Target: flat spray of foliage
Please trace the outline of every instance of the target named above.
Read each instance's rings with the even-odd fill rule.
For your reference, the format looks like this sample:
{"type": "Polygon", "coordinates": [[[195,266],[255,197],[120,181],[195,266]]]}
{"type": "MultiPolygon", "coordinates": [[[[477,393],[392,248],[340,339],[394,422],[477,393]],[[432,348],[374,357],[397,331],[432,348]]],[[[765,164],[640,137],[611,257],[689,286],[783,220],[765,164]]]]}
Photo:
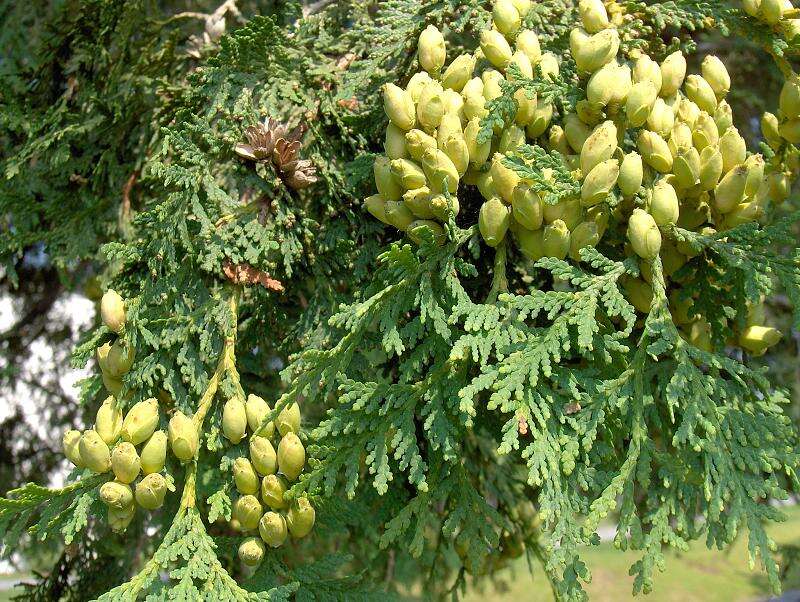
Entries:
{"type": "MultiPolygon", "coordinates": [[[[137,351],[120,396],[127,406],[152,396],[163,400],[163,412],[207,410],[198,461],[167,466],[176,487],[161,511],[132,523],[123,535],[110,535],[96,489],[108,478],[75,471],[63,489],[27,485],[0,499],[0,528],[9,555],[20,537],[67,543],[54,569],[29,590],[30,599],[180,599],[267,600],[386,599],[386,593],[420,585],[432,596],[459,595],[468,577],[489,578],[513,538],[541,565],[558,599],[580,600],[589,575],[580,548],[597,543],[600,522],[614,520],[618,548],[637,550],[634,591],[649,592],[667,563],[664,548],[684,549],[695,538],[721,549],[742,533],[777,590],[778,573],[764,524],[782,517],[768,502],[797,489],[797,434],[783,410],[785,396],[763,371],[736,357],[702,351],[681,338],[670,316],[660,260],[652,263],[654,298],[650,313],[640,322],[620,288],[621,278],[639,273],[638,264],[586,248],[581,265],[550,258],[530,266],[512,252],[486,253],[475,228],[476,199],[461,199],[462,215],[447,224],[448,243],[399,241],[361,210],[385,124],[379,88],[385,82],[405,83],[415,68],[415,40],[429,23],[444,31],[452,54],[471,50],[490,17],[485,2],[390,0],[381,3],[339,2],[305,9],[293,2],[227,3],[227,36],[203,38],[203,21],[166,3],[97,1],[52,6],[35,20],[36,51],[8,33],[12,57],[0,97],[2,168],[0,204],[7,219],[0,245],[8,274],[28,247],[40,242],[66,275],[80,262],[104,267],[100,278],[128,299],[128,340],[137,351]],[[221,405],[243,389],[270,400],[275,412],[296,400],[303,408],[310,467],[290,494],[307,494],[317,507],[318,527],[303,543],[270,552],[255,572],[243,570],[234,555],[241,537],[227,527],[232,499],[231,464],[245,445],[231,446],[220,434],[221,405]],[[232,152],[246,128],[268,116],[309,127],[301,153],[316,164],[319,183],[301,192],[287,188],[269,162],[255,167],[232,152]],[[246,265],[283,288],[232,282],[225,266],[246,265]]],[[[794,304],[794,327],[800,328],[800,278],[794,214],[709,237],[675,228],[671,235],[692,245],[699,255],[686,268],[717,342],[732,332],[723,319],[780,287],[794,304]]],[[[678,46],[692,49],[691,33],[706,28],[755,40],[781,62],[797,50],[731,4],[679,0],[658,4],[618,2],[636,18],[627,23],[627,42],[660,59],[678,46]]],[[[525,20],[550,51],[563,55],[578,11],[570,0],[537,1],[525,20]]],[[[572,67],[566,59],[556,82],[527,82],[563,112],[581,95],[572,67]]],[[[74,365],[84,366],[110,332],[99,324],[74,352],[74,365]]],[[[81,402],[95,408],[106,395],[99,374],[82,382],[81,402]]],[[[492,103],[485,127],[508,120],[512,89],[492,103]]],[[[555,169],[554,195],[573,186],[568,171],[555,169]]],[[[532,145],[536,165],[557,165],[557,158],[532,145]]]]}

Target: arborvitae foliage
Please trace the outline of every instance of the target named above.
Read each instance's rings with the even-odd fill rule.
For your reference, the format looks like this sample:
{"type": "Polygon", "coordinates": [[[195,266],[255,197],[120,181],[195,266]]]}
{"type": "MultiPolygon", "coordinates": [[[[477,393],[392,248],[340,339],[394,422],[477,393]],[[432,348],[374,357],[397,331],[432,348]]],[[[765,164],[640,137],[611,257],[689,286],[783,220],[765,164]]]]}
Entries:
{"type": "MultiPolygon", "coordinates": [[[[742,535],[777,589],[778,571],[764,525],[782,516],[769,502],[797,489],[797,432],[782,410],[787,395],[756,363],[724,343],[742,325],[747,306],[781,289],[794,306],[793,326],[800,327],[797,216],[784,205],[757,222],[712,235],[669,226],[664,235],[691,248],[693,257],[681,271],[698,313],[710,323],[711,352],[684,338],[672,320],[661,259],[649,265],[653,296],[649,311],[636,313],[621,283],[641,274],[640,262],[619,252],[620,239],[581,251],[583,262],[545,257],[533,265],[509,244],[494,251],[481,242],[476,223],[482,199],[471,185],[458,188],[461,213],[446,220],[444,245],[423,233],[418,245],[376,222],[360,205],[372,191],[372,165],[386,130],[381,84],[405,85],[417,67],[416,42],[427,25],[437,25],[447,40],[448,60],[477,48],[479,33],[491,25],[491,4],[482,1],[290,2],[232,2],[186,12],[176,3],[93,1],[60,4],[34,17],[12,2],[0,11],[31,27],[28,45],[11,29],[0,100],[3,158],[0,202],[7,220],[0,249],[12,280],[23,254],[40,244],[68,282],[96,273],[126,301],[122,337],[136,357],[114,394],[123,412],[149,397],[159,399],[161,430],[178,411],[195,418],[201,432],[200,452],[184,464],[169,458],[166,503],[154,513],[139,512],[122,535],[110,532],[99,488],[113,476],[76,468],[62,489],[26,484],[0,500],[0,528],[8,555],[22,541],[66,543],[54,570],[27,593],[30,599],[313,599],[375,599],[419,585],[431,597],[454,595],[522,553],[540,564],[558,599],[581,599],[588,574],[580,549],[597,543],[600,522],[614,520],[617,547],[639,551],[634,591],[657,587],[656,569],[670,568],[663,548],[683,549],[694,539],[721,548],[742,535]],[[232,463],[247,454],[248,439],[234,446],[222,434],[223,405],[253,392],[272,406],[264,425],[295,401],[301,406],[308,466],[287,497],[307,496],[316,508],[317,524],[310,536],[267,553],[255,571],[242,566],[236,555],[244,536],[230,526],[235,498],[232,463]],[[304,129],[297,155],[313,164],[316,181],[304,189],[293,186],[289,160],[242,156],[248,130],[270,120],[304,129]]],[[[643,50],[659,61],[677,48],[692,52],[699,29],[748,38],[768,52],[788,77],[798,42],[731,3],[677,2],[606,2],[608,12],[619,16],[623,51],[643,50]]],[[[535,2],[524,21],[561,63],[558,78],[511,78],[481,123],[485,137],[514,118],[516,89],[522,87],[555,104],[555,125],[585,97],[585,81],[568,51],[570,31],[580,22],[576,1],[535,2]]],[[[573,173],[550,145],[530,142],[506,165],[545,190],[551,204],[581,188],[573,173]]],[[[75,349],[73,363],[83,367],[116,334],[99,322],[75,349]]],[[[92,416],[108,393],[99,370],[82,384],[81,401],[92,416]]],[[[775,161],[791,172],[798,150],[787,143],[775,161]]]]}

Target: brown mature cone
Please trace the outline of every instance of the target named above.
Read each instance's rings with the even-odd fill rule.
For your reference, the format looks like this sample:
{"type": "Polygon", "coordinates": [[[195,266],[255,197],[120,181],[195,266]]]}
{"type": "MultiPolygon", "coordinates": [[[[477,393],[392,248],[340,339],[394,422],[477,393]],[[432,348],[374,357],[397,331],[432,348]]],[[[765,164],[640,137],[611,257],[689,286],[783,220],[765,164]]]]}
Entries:
{"type": "Polygon", "coordinates": [[[300,158],[299,154],[302,144],[300,139],[307,128],[302,124],[289,131],[288,126],[270,117],[262,123],[246,128],[245,133],[248,143],[236,144],[235,151],[239,156],[253,161],[264,162],[271,161],[276,168],[287,185],[294,189],[304,188],[316,182],[316,168],[310,160],[300,158]]]}

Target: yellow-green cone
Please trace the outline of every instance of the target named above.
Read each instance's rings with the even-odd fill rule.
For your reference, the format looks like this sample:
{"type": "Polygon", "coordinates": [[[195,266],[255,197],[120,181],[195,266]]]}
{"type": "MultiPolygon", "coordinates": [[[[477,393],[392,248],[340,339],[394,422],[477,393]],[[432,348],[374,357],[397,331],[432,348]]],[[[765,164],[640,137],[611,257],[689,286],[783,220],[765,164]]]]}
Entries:
{"type": "Polygon", "coordinates": [[[595,128],[580,149],[580,164],[583,175],[586,176],[598,165],[611,158],[616,150],[618,142],[617,137],[618,132],[616,127],[612,121],[606,121],[595,128]]]}
{"type": "Polygon", "coordinates": [[[389,159],[408,158],[408,151],[405,138],[406,132],[390,122],[386,129],[384,148],[386,154],[389,159]]]}
{"type": "Polygon", "coordinates": [[[248,537],[240,545],[238,549],[238,557],[246,566],[253,567],[257,566],[263,559],[266,551],[265,546],[261,539],[256,537],[248,537]]]}
{"type": "Polygon", "coordinates": [[[745,162],[747,150],[745,140],[739,133],[737,128],[731,126],[720,139],[719,144],[719,149],[723,158],[723,172],[726,173],[738,165],[745,162]]]}
{"type": "Polygon", "coordinates": [[[438,194],[447,191],[452,194],[456,193],[460,177],[458,170],[451,160],[444,151],[438,149],[427,149],[423,155],[422,162],[422,167],[429,186],[432,193],[438,194]]]}
{"type": "Polygon", "coordinates": [[[103,403],[97,411],[94,429],[107,445],[114,443],[119,437],[121,432],[123,420],[122,412],[119,408],[114,398],[110,396],[103,403]]]}
{"type": "Polygon", "coordinates": [[[234,519],[238,520],[240,527],[243,532],[253,531],[259,527],[259,521],[262,517],[263,512],[263,508],[257,497],[253,495],[245,495],[238,498],[234,505],[232,515],[234,519]]]}
{"type": "Polygon", "coordinates": [[[486,163],[489,157],[491,150],[491,139],[479,144],[477,140],[481,127],[481,122],[479,118],[474,118],[468,122],[464,130],[464,135],[469,155],[470,162],[474,167],[479,167],[486,163]]]}
{"type": "Polygon", "coordinates": [[[779,124],[778,119],[773,113],[765,112],[761,120],[761,131],[764,138],[769,145],[774,150],[778,150],[782,146],[783,142],[779,129],[779,124]]]}
{"type": "Polygon", "coordinates": [[[444,65],[446,58],[446,50],[444,37],[438,29],[432,25],[428,25],[424,31],[420,34],[418,42],[418,58],[420,66],[431,75],[437,75],[441,70],[444,65]]]}
{"type": "Polygon", "coordinates": [[[114,533],[120,533],[125,531],[135,517],[136,506],[132,504],[132,505],[123,509],[119,509],[109,506],[107,512],[107,518],[109,526],[114,533]]]}
{"type": "Polygon", "coordinates": [[[277,475],[266,475],[261,482],[261,495],[263,502],[273,510],[278,510],[285,509],[289,504],[284,498],[284,494],[288,488],[286,480],[282,477],[277,475]]]}
{"type": "Polygon", "coordinates": [[[510,215],[509,208],[499,197],[494,197],[484,202],[479,211],[479,229],[482,236],[487,245],[491,247],[497,247],[504,239],[510,225],[510,215]]]}
{"type": "Polygon", "coordinates": [[[499,32],[507,36],[512,36],[519,31],[521,24],[521,16],[511,0],[495,0],[492,12],[493,23],[499,32]]]}
{"type": "Polygon", "coordinates": [[[675,125],[675,117],[673,109],[667,105],[663,98],[659,97],[654,103],[647,120],[647,128],[663,137],[669,136],[675,125]]]}
{"type": "Polygon", "coordinates": [[[553,105],[548,101],[541,99],[537,99],[537,106],[532,119],[526,126],[526,133],[529,138],[536,138],[540,136],[545,132],[551,121],[553,116],[553,105]]]}
{"type": "Polygon", "coordinates": [[[708,146],[717,146],[719,143],[719,132],[715,121],[707,112],[701,112],[695,124],[692,134],[693,143],[696,148],[701,151],[708,146]]]}
{"type": "Polygon", "coordinates": [[[778,343],[782,336],[781,332],[774,328],[762,326],[749,326],[741,333],[738,341],[740,346],[752,354],[759,355],[765,353],[768,348],[778,343]]]}
{"type": "Polygon", "coordinates": [[[619,162],[615,159],[609,159],[599,164],[590,171],[585,177],[581,187],[581,202],[584,207],[589,207],[602,202],[606,199],[616,183],[619,176],[619,162]]]}
{"type": "MultiPolygon", "coordinates": [[[[264,420],[271,410],[269,404],[262,398],[253,394],[249,394],[245,403],[245,407],[248,425],[252,433],[256,433],[264,420]]],[[[264,432],[257,433],[266,437],[271,437],[274,432],[275,424],[271,420],[264,428],[264,432]]]]}
{"type": "Polygon", "coordinates": [[[390,162],[390,169],[392,174],[403,190],[410,190],[422,187],[426,184],[426,178],[421,166],[413,161],[406,159],[395,159],[390,162]]]}
{"type": "Polygon", "coordinates": [[[518,228],[514,233],[518,246],[525,257],[533,261],[536,261],[544,256],[543,241],[543,229],[532,231],[522,228],[518,228]]]}
{"type": "Polygon", "coordinates": [[[152,473],[147,475],[136,485],[135,494],[135,498],[138,505],[147,510],[154,510],[162,506],[167,490],[167,486],[165,478],[159,473],[152,473]]]}
{"type": "Polygon", "coordinates": [[[277,456],[277,463],[279,471],[290,481],[294,481],[299,475],[304,467],[306,458],[305,449],[302,443],[295,433],[291,432],[284,435],[278,445],[277,456]]]}
{"type": "Polygon", "coordinates": [[[250,439],[250,458],[254,468],[259,474],[263,475],[274,474],[277,467],[277,458],[275,450],[271,443],[266,437],[255,436],[250,439]]]}
{"type": "Polygon", "coordinates": [[[111,466],[117,481],[127,484],[132,483],[139,475],[141,468],[141,460],[133,444],[126,442],[122,442],[115,447],[111,454],[111,466]]]}
{"type": "Polygon", "coordinates": [[[234,444],[238,444],[244,437],[247,431],[247,417],[245,405],[242,399],[236,397],[226,401],[223,409],[222,422],[222,430],[225,437],[234,444]]]}
{"type": "Polygon", "coordinates": [[[84,465],[80,455],[80,449],[81,433],[76,430],[70,430],[65,432],[62,438],[62,447],[65,455],[76,467],[80,468],[84,467],[84,465]]]}
{"type": "Polygon", "coordinates": [[[536,33],[530,30],[521,30],[517,36],[515,43],[517,49],[525,53],[528,57],[532,65],[536,65],[540,62],[542,54],[541,50],[541,46],[536,33]]]}
{"type": "Polygon", "coordinates": [[[416,119],[416,113],[414,101],[408,92],[391,83],[386,83],[383,88],[384,109],[390,121],[402,130],[407,131],[414,127],[416,119]]]}
{"type": "Polygon", "coordinates": [[[543,220],[543,210],[542,201],[537,192],[532,189],[527,183],[520,183],[515,188],[512,195],[512,205],[513,217],[515,221],[525,228],[532,231],[540,228],[543,220]]]}
{"type": "Polygon", "coordinates": [[[376,187],[380,195],[388,201],[398,200],[401,197],[403,190],[400,184],[395,178],[391,171],[390,162],[388,158],[383,156],[377,156],[373,165],[373,171],[376,187]]]}
{"type": "Polygon", "coordinates": [[[440,224],[432,220],[421,220],[414,220],[408,227],[406,231],[409,238],[418,245],[421,245],[425,240],[423,232],[427,232],[434,240],[437,245],[442,245],[446,239],[446,233],[440,224]]]}
{"type": "Polygon", "coordinates": [[[174,455],[181,461],[187,461],[193,459],[197,452],[199,447],[199,434],[196,426],[191,418],[179,411],[169,420],[168,431],[168,435],[171,448],[174,455]]]}
{"type": "Polygon", "coordinates": [[[109,289],[103,296],[101,300],[100,309],[101,317],[104,324],[112,331],[116,333],[120,333],[125,323],[126,319],[125,303],[121,296],[113,289],[109,289]]]}
{"type": "Polygon", "coordinates": [[[607,12],[602,0],[580,0],[578,7],[580,16],[584,29],[589,33],[595,33],[607,28],[610,24],[607,12]]]}
{"type": "Polygon", "coordinates": [[[503,70],[507,67],[511,60],[513,53],[511,48],[503,34],[495,30],[484,30],[480,36],[480,46],[486,59],[497,68],[503,70]]]}
{"type": "Polygon", "coordinates": [[[514,189],[521,179],[514,170],[505,166],[503,162],[505,158],[502,154],[496,153],[493,158],[490,171],[494,188],[504,201],[509,204],[512,202],[514,189]]]}
{"type": "Polygon", "coordinates": [[[667,57],[661,65],[662,84],[660,95],[665,98],[671,96],[677,92],[683,84],[686,74],[687,65],[685,58],[680,51],[676,51],[667,57]]]}
{"type": "Polygon", "coordinates": [[[657,225],[662,226],[669,224],[674,224],[678,221],[679,215],[679,203],[676,191],[671,184],[668,183],[666,179],[662,179],[653,188],[649,211],[657,225]]]}
{"type": "Polygon", "coordinates": [[[625,292],[626,298],[635,309],[641,313],[645,314],[649,313],[652,305],[653,295],[652,287],[646,282],[638,278],[626,278],[623,282],[623,287],[625,292]]]}
{"type": "Polygon", "coordinates": [[[428,219],[434,216],[430,206],[431,192],[427,185],[423,187],[415,190],[406,191],[403,196],[403,201],[405,205],[417,218],[428,219]]]}
{"type": "Polygon", "coordinates": [[[701,190],[708,191],[713,190],[716,186],[723,172],[723,168],[724,164],[722,155],[716,147],[706,147],[700,154],[700,163],[699,182],[701,190]]]}
{"type": "Polygon", "coordinates": [[[408,209],[403,201],[387,201],[385,205],[386,218],[387,218],[389,224],[404,232],[415,219],[415,217],[412,212],[408,209]]]}
{"type": "Polygon", "coordinates": [[[411,129],[405,136],[406,144],[411,158],[418,162],[422,160],[423,155],[428,148],[437,148],[437,142],[434,137],[418,129],[411,129]]]}
{"type": "Polygon", "coordinates": [[[235,459],[232,470],[235,485],[239,493],[247,495],[247,494],[254,495],[258,493],[259,487],[259,478],[251,462],[247,458],[242,457],[235,459]]]}
{"type": "Polygon", "coordinates": [[[110,348],[105,359],[105,369],[109,375],[116,378],[120,378],[129,371],[133,364],[135,357],[135,351],[132,346],[128,344],[122,339],[118,338],[110,348]]]}
{"type": "Polygon", "coordinates": [[[575,261],[581,261],[580,250],[586,247],[595,247],[600,240],[600,236],[597,224],[592,221],[581,222],[571,233],[570,238],[570,246],[569,257],[575,261]]]}
{"type": "Polygon", "coordinates": [[[94,430],[87,430],[82,434],[79,444],[79,451],[81,461],[85,467],[96,473],[104,473],[110,470],[111,466],[111,457],[109,447],[94,430]]]}
{"type": "Polygon", "coordinates": [[[286,522],[289,532],[293,538],[298,539],[302,538],[309,534],[313,528],[315,521],[315,510],[305,496],[294,501],[290,507],[286,517],[286,522]]]}
{"type": "Polygon", "coordinates": [[[591,35],[581,28],[576,28],[571,31],[570,38],[570,49],[579,71],[593,73],[616,57],[620,43],[619,35],[616,29],[610,28],[591,35]]]}
{"type": "Polygon", "coordinates": [[[164,469],[168,442],[167,434],[162,429],[154,432],[142,449],[140,457],[142,471],[145,475],[159,472],[164,469]]]}
{"type": "Polygon", "coordinates": [[[721,213],[727,213],[731,211],[740,203],[744,200],[745,194],[745,187],[747,183],[747,168],[743,165],[739,165],[726,174],[716,187],[714,193],[714,204],[717,210],[721,213]]]}
{"type": "Polygon", "coordinates": [[[706,56],[701,65],[701,69],[703,77],[708,83],[715,93],[718,100],[722,100],[729,92],[731,85],[731,81],[730,76],[723,62],[718,57],[711,55],[706,56]]]}
{"type": "Polygon", "coordinates": [[[661,234],[655,221],[651,215],[644,210],[636,208],[630,218],[627,233],[632,248],[637,255],[644,259],[652,259],[656,257],[660,251],[662,239],[661,234]]]}
{"type": "Polygon", "coordinates": [[[693,74],[686,77],[684,88],[687,97],[693,102],[702,110],[712,115],[715,113],[717,106],[717,97],[711,85],[700,75],[693,74]]]}
{"type": "Polygon", "coordinates": [[[700,174],[701,164],[700,153],[693,147],[680,149],[673,163],[673,172],[680,188],[686,189],[694,186],[700,183],[700,174]]]}
{"type": "Polygon", "coordinates": [[[301,412],[298,404],[295,402],[284,407],[275,420],[275,424],[281,436],[283,436],[290,432],[299,433],[301,422],[301,412]]]}
{"type": "Polygon", "coordinates": [[[123,440],[133,443],[134,445],[138,445],[148,439],[153,433],[157,427],[159,422],[159,411],[158,402],[154,397],[149,399],[139,402],[130,408],[123,421],[120,434],[123,440]]]}
{"type": "Polygon", "coordinates": [[[652,168],[662,173],[667,173],[671,172],[673,161],[672,155],[666,141],[660,135],[648,130],[641,130],[638,139],[638,149],[643,160],[652,168]]]}
{"type": "Polygon", "coordinates": [[[258,528],[261,539],[269,546],[275,548],[280,547],[286,540],[288,535],[286,522],[283,516],[275,512],[270,511],[264,514],[258,524],[258,528]]]}
{"type": "Polygon", "coordinates": [[[658,96],[658,91],[652,81],[646,80],[634,84],[628,94],[625,107],[627,117],[631,126],[635,127],[639,127],[645,124],[652,110],[658,96]]]}
{"type": "Polygon", "coordinates": [[[542,238],[542,249],[545,257],[554,257],[558,259],[565,259],[570,249],[570,232],[567,226],[563,220],[558,219],[544,227],[542,238]]]}
{"type": "Polygon", "coordinates": [[[461,92],[466,84],[472,77],[475,68],[476,60],[473,54],[462,54],[452,61],[442,75],[442,84],[444,88],[451,89],[457,92],[461,92]]]}
{"type": "Polygon", "coordinates": [[[445,113],[445,108],[442,88],[438,82],[432,82],[423,87],[416,108],[417,122],[422,125],[424,132],[433,133],[439,125],[445,113]]]}
{"type": "Polygon", "coordinates": [[[662,86],[662,79],[660,65],[645,54],[641,54],[634,64],[632,75],[634,82],[651,81],[654,85],[657,91],[660,91],[662,86]]]}
{"type": "Polygon", "coordinates": [[[121,510],[127,508],[133,504],[133,493],[129,485],[115,481],[110,481],[103,484],[99,490],[99,497],[107,506],[116,508],[121,510]]]}

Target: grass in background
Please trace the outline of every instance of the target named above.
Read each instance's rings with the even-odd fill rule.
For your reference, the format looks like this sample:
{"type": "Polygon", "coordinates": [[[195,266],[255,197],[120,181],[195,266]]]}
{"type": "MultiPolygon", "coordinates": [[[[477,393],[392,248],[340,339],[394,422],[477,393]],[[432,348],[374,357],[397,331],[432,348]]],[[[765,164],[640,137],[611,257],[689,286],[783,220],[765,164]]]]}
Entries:
{"type": "MultiPolygon", "coordinates": [[[[666,572],[655,574],[654,590],[650,595],[636,597],[644,602],[739,602],[769,599],[770,595],[767,578],[764,573],[757,569],[750,571],[748,567],[746,537],[742,537],[727,551],[710,550],[701,542],[695,542],[688,553],[667,555],[666,572]]],[[[632,590],[633,577],[628,575],[628,568],[639,558],[635,553],[617,551],[610,542],[584,551],[583,558],[592,571],[593,579],[586,587],[591,602],[615,602],[633,599],[632,590]]],[[[524,600],[528,602],[549,602],[554,599],[538,565],[534,576],[528,572],[526,559],[522,558],[511,568],[498,573],[500,581],[496,586],[472,590],[465,598],[465,602],[496,602],[524,600]]],[[[800,543],[800,507],[786,508],[787,521],[771,527],[768,532],[780,544],[800,543]]],[[[790,575],[783,590],[800,588],[800,575],[790,575]]]]}

